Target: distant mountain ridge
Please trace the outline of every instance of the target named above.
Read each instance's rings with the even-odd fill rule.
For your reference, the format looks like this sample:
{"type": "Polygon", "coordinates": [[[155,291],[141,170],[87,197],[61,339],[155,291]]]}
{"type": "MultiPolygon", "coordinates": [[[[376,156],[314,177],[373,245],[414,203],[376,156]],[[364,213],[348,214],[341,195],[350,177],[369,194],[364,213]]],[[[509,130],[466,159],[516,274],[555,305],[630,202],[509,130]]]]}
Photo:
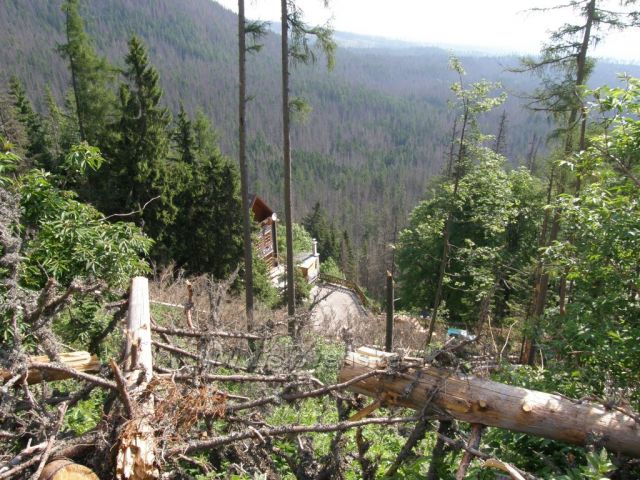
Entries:
{"type": "MultiPolygon", "coordinates": [[[[447,107],[454,75],[448,70],[448,51],[432,47],[416,47],[374,37],[338,32],[338,42],[360,48],[339,48],[335,71],[326,73],[322,62],[315,66],[296,67],[292,75],[293,94],[304,97],[313,109],[306,122],[296,124],[293,134],[296,219],[303,217],[318,200],[332,215],[336,225],[347,230],[354,242],[387,242],[392,216],[402,218],[425,194],[429,180],[441,172],[453,118],[447,107]]],[[[223,151],[234,156],[236,142],[237,106],[237,15],[210,0],[84,0],[81,11],[98,50],[121,67],[128,38],[137,33],[150,48],[150,59],[160,71],[165,103],[175,112],[181,100],[189,112],[201,109],[212,118],[218,130],[223,151]]],[[[1,82],[14,73],[22,80],[40,110],[46,85],[61,101],[70,83],[66,64],[56,50],[56,45],[64,42],[61,0],[4,0],[0,2],[1,82]]],[[[277,210],[281,211],[281,183],[280,50],[278,34],[271,33],[263,39],[264,50],[248,59],[248,93],[253,96],[248,112],[251,190],[258,192],[277,210]]],[[[494,134],[502,109],[507,113],[507,156],[517,165],[527,153],[534,138],[544,138],[553,127],[544,116],[522,109],[526,100],[517,97],[534,89],[538,80],[526,75],[509,73],[504,69],[517,63],[517,57],[461,57],[470,82],[483,78],[502,82],[511,96],[504,107],[484,118],[484,131],[494,134]]],[[[592,84],[614,83],[617,70],[640,76],[640,68],[601,63],[593,75],[592,84]]]]}

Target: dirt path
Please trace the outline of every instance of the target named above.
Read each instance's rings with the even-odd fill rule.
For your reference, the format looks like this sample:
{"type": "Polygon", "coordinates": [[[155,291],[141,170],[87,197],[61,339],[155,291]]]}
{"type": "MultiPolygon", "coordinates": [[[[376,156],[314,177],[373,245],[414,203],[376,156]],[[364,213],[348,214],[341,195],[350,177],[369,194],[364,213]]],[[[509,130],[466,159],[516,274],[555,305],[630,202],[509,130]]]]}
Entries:
{"type": "Polygon", "coordinates": [[[319,284],[312,291],[311,298],[317,303],[313,308],[311,317],[313,328],[326,334],[338,334],[342,328],[351,328],[356,320],[367,314],[356,295],[350,290],[339,286],[328,284],[319,284]]]}

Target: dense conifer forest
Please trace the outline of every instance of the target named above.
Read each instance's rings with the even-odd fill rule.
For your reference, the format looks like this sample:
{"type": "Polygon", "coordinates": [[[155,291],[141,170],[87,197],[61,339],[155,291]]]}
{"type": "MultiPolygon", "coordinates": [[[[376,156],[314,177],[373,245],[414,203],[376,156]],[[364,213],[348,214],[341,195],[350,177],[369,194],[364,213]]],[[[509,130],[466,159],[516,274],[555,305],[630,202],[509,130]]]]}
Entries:
{"type": "Polygon", "coordinates": [[[552,33],[539,54],[527,57],[455,55],[440,49],[382,42],[307,24],[298,1],[282,0],[282,23],[270,26],[244,18],[243,0],[237,15],[208,0],[4,0],[0,5],[0,324],[0,478],[59,478],[72,467],[88,478],[148,479],[163,478],[474,478],[639,479],[640,248],[640,66],[593,60],[600,39],[611,31],[640,27],[640,8],[635,1],[573,0],[557,7],[573,12],[573,20],[552,33]],[[276,212],[257,219],[255,194],[276,212]],[[343,43],[374,43],[368,48],[341,47],[343,43]]]}

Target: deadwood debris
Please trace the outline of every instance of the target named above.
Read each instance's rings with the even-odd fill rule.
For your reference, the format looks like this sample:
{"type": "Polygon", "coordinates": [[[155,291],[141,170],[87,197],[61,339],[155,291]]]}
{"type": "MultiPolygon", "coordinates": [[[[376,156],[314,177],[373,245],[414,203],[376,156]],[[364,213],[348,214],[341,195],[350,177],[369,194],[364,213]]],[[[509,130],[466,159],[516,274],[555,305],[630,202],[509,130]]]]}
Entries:
{"type": "MultiPolygon", "coordinates": [[[[374,438],[365,427],[377,425],[398,431],[407,440],[386,474],[392,477],[404,464],[421,455],[436,457],[439,450],[455,449],[465,453],[456,478],[463,478],[472,459],[477,458],[490,468],[500,468],[513,478],[536,478],[479,450],[480,425],[474,425],[470,439],[463,437],[453,425],[452,416],[437,400],[448,387],[445,382],[431,384],[417,413],[399,408],[378,410],[393,403],[408,403],[425,387],[425,379],[415,372],[425,359],[384,363],[333,383],[322,383],[308,367],[320,364],[337,372],[342,360],[317,359],[317,339],[302,330],[293,344],[288,338],[285,321],[269,318],[257,323],[250,335],[242,331],[242,318],[230,323],[221,310],[229,285],[205,282],[204,293],[197,283],[186,287],[185,309],[171,309],[186,317],[169,322],[158,313],[150,324],[148,340],[137,341],[130,330],[123,330],[127,345],[123,358],[112,358],[104,368],[85,373],[63,363],[65,347],[56,338],[50,326],[53,319],[74,295],[92,295],[98,283],[90,281],[64,289],[49,283],[39,296],[14,296],[23,309],[19,317],[37,326],[35,335],[46,336],[39,353],[27,350],[17,329],[11,353],[2,359],[5,382],[0,396],[0,478],[36,478],[49,461],[64,455],[90,467],[102,478],[184,478],[195,469],[206,475],[225,467],[229,473],[278,477],[277,458],[299,479],[343,478],[348,464],[356,461],[364,479],[374,479],[381,461],[370,453],[374,438]],[[104,414],[95,427],[80,437],[62,429],[66,408],[71,408],[97,389],[105,392],[104,414]],[[291,418],[283,424],[274,424],[271,414],[283,405],[300,410],[306,399],[323,399],[322,408],[335,419],[308,425],[291,418]],[[356,386],[385,383],[395,378],[404,383],[394,398],[380,398],[366,406],[363,398],[349,392],[356,386]],[[57,392],[54,383],[27,383],[28,375],[36,369],[44,380],[54,380],[56,375],[64,375],[74,386],[70,392],[57,392]],[[438,421],[436,452],[422,452],[417,446],[438,421]],[[149,456],[142,473],[137,474],[135,457],[140,440],[147,443],[149,456]],[[315,443],[319,433],[329,435],[328,452],[320,456],[315,443]],[[152,366],[147,362],[142,369],[141,344],[154,353],[152,366]],[[49,361],[32,361],[27,354],[45,353],[49,361]],[[198,294],[207,298],[207,307],[195,308],[198,294]],[[356,452],[344,447],[355,440],[356,452]]],[[[462,346],[449,343],[426,359],[455,369],[456,351],[462,346]]],[[[109,309],[118,320],[109,322],[109,332],[117,327],[132,303],[118,301],[109,309]]],[[[171,304],[180,305],[181,301],[172,299],[171,304]]]]}

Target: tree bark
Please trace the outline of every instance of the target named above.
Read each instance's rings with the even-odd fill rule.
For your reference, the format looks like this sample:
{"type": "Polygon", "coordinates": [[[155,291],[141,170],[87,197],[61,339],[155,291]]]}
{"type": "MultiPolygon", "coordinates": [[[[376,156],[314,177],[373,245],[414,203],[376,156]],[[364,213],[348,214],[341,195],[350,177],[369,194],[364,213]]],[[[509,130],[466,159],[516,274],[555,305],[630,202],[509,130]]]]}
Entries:
{"type": "Polygon", "coordinates": [[[406,359],[399,363],[389,359],[399,359],[396,355],[368,348],[361,348],[348,354],[339,375],[339,381],[343,382],[367,372],[387,368],[391,363],[394,373],[388,375],[368,377],[348,387],[351,391],[377,398],[383,394],[386,404],[418,409],[431,397],[434,389],[438,389],[432,400],[433,404],[454,418],[463,421],[506,429],[579,445],[601,442],[607,449],[640,458],[640,426],[634,418],[621,412],[607,409],[601,405],[579,402],[557,395],[512,386],[431,366],[418,366],[418,359],[406,359]]]}
{"type": "Polygon", "coordinates": [[[281,39],[282,73],[282,99],[283,133],[284,179],[286,238],[286,246],[287,260],[286,269],[287,289],[286,294],[289,319],[288,326],[289,335],[295,336],[295,296],[294,273],[293,231],[292,208],[291,163],[290,126],[289,85],[289,62],[288,29],[289,24],[287,0],[281,0],[281,39]]]}
{"type": "Polygon", "coordinates": [[[121,430],[116,461],[116,479],[121,480],[151,480],[159,478],[155,451],[156,446],[152,421],[154,413],[154,396],[145,391],[153,375],[153,369],[148,281],[145,277],[135,277],[132,281],[127,322],[124,370],[127,392],[133,403],[133,419],[124,425],[121,430]]]}
{"type": "MultiPolygon", "coordinates": [[[[248,176],[246,160],[246,46],[244,0],[238,0],[238,30],[239,92],[238,110],[239,124],[239,162],[241,178],[241,187],[243,218],[243,240],[245,273],[244,277],[245,287],[245,312],[248,332],[252,332],[254,324],[254,302],[252,256],[252,245],[250,211],[248,187],[248,176]]],[[[249,341],[251,348],[254,342],[249,341]]]]}
{"type": "Polygon", "coordinates": [[[394,293],[393,276],[391,272],[387,272],[387,279],[386,283],[387,287],[387,301],[386,324],[386,328],[385,349],[387,352],[391,352],[393,347],[393,339],[394,305],[394,293]]]}

